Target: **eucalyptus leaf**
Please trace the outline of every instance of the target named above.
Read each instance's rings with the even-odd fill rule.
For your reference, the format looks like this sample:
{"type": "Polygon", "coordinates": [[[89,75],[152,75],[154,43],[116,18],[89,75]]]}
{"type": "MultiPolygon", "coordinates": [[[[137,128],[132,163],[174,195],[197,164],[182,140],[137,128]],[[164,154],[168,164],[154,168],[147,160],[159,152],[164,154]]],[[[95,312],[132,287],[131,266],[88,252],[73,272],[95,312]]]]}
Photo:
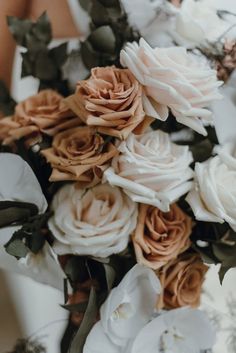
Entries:
{"type": "Polygon", "coordinates": [[[7,21],[9,29],[17,43],[18,44],[25,47],[26,46],[25,37],[28,32],[32,29],[33,25],[32,21],[25,19],[23,20],[13,16],[8,16],[7,19],[7,21]]]}
{"type": "Polygon", "coordinates": [[[52,30],[50,22],[48,16],[46,12],[44,12],[38,19],[35,24],[32,30],[33,33],[36,38],[40,40],[38,41],[45,43],[45,44],[49,44],[52,39],[52,30]]]}
{"type": "Polygon", "coordinates": [[[54,62],[57,67],[57,68],[61,68],[61,67],[65,62],[67,58],[67,48],[68,44],[67,43],[63,43],[58,46],[51,49],[49,52],[50,57],[52,58],[54,62]]]}
{"type": "Polygon", "coordinates": [[[107,287],[109,292],[112,289],[115,282],[116,276],[116,272],[115,270],[111,265],[103,263],[105,264],[103,264],[104,268],[106,277],[107,287]]]}
{"type": "Polygon", "coordinates": [[[90,292],[88,304],[87,308],[85,312],[83,320],[72,342],[68,353],[83,353],[83,349],[86,339],[94,324],[96,319],[98,307],[97,309],[97,298],[96,291],[94,287],[92,287],[90,292]]]}
{"type": "Polygon", "coordinates": [[[108,13],[106,7],[103,6],[100,2],[96,1],[94,1],[90,13],[90,15],[94,24],[97,26],[101,26],[104,25],[109,24],[110,20],[108,16],[108,13]]]}
{"type": "Polygon", "coordinates": [[[88,40],[92,45],[94,49],[103,53],[107,53],[112,54],[115,52],[116,46],[116,38],[112,29],[110,26],[105,25],[98,28],[94,31],[92,33],[89,37],[88,40]]]}
{"type": "Polygon", "coordinates": [[[65,266],[64,271],[70,281],[75,282],[82,282],[87,279],[87,275],[86,258],[78,256],[71,256],[73,257],[69,258],[65,266]]]}
{"type": "Polygon", "coordinates": [[[226,274],[230,268],[231,267],[226,267],[222,265],[220,268],[219,273],[218,273],[219,275],[219,279],[222,286],[223,282],[223,281],[226,274]]]}
{"type": "Polygon", "coordinates": [[[41,51],[38,55],[36,60],[35,63],[35,67],[34,76],[40,79],[41,80],[53,80],[57,78],[58,74],[58,70],[56,65],[52,59],[49,56],[48,52],[41,51]]]}
{"type": "Polygon", "coordinates": [[[91,5],[92,1],[90,0],[77,0],[80,4],[81,6],[85,11],[90,12],[91,5]]]}
{"type": "Polygon", "coordinates": [[[30,210],[29,210],[26,208],[12,207],[8,207],[10,208],[0,210],[0,228],[3,227],[5,227],[20,221],[22,220],[26,220],[30,215],[30,210]]]}
{"type": "Polygon", "coordinates": [[[120,7],[120,1],[118,0],[98,0],[100,3],[107,7],[120,7]]]}
{"type": "Polygon", "coordinates": [[[21,53],[22,59],[22,65],[21,78],[23,78],[34,74],[34,65],[32,61],[31,60],[30,55],[27,51],[26,53],[21,53]]]}
{"type": "Polygon", "coordinates": [[[6,116],[13,114],[14,112],[15,107],[16,103],[12,97],[11,97],[9,92],[4,82],[0,80],[0,112],[1,112],[6,116]]]}
{"type": "Polygon", "coordinates": [[[7,253],[17,258],[22,258],[26,257],[26,256],[29,252],[30,251],[28,247],[19,239],[15,239],[14,241],[10,242],[5,245],[5,250],[6,248],[7,253]]]}
{"type": "Polygon", "coordinates": [[[210,158],[212,155],[213,147],[214,147],[212,143],[211,143],[209,139],[204,139],[204,140],[194,145],[190,146],[190,149],[193,155],[194,161],[197,162],[203,162],[210,158]]]}
{"type": "Polygon", "coordinates": [[[94,67],[99,66],[100,61],[100,57],[99,53],[96,53],[92,47],[92,45],[87,41],[83,43],[81,43],[81,54],[84,65],[90,70],[91,69],[94,67]]]}

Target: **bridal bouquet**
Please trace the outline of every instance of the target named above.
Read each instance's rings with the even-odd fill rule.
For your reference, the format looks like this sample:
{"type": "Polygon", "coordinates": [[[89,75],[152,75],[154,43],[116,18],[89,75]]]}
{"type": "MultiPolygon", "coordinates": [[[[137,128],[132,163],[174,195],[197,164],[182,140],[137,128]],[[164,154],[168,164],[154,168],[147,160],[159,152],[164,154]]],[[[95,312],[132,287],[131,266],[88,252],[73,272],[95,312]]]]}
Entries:
{"type": "Polygon", "coordinates": [[[223,120],[227,122],[225,114],[217,120],[224,101],[224,88],[234,72],[236,45],[231,36],[229,15],[207,6],[206,1],[157,1],[98,0],[80,2],[88,12],[91,24],[89,34],[69,55],[65,44],[50,48],[51,28],[47,15],[43,14],[36,22],[8,17],[9,27],[18,44],[22,46],[22,76],[32,75],[39,79],[39,93],[16,104],[2,87],[1,102],[3,116],[0,120],[0,239],[2,246],[0,258],[39,281],[60,288],[64,287],[65,299],[63,306],[70,314],[69,325],[62,342],[62,352],[77,353],[135,353],[148,352],[199,353],[210,352],[215,342],[215,333],[206,314],[199,309],[202,286],[210,263],[221,264],[219,275],[222,282],[226,272],[236,264],[236,151],[233,137],[235,125],[230,128],[230,137],[222,136],[223,120]]]}

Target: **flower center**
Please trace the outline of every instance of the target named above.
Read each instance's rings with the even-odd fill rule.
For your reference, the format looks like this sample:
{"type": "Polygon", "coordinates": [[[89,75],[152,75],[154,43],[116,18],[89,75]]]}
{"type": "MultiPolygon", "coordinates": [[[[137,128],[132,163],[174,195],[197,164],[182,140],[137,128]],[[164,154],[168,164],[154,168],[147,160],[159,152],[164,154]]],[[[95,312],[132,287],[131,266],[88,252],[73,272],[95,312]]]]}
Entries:
{"type": "Polygon", "coordinates": [[[160,344],[159,348],[161,353],[166,353],[173,350],[172,349],[177,345],[179,341],[181,341],[185,340],[185,338],[178,330],[175,326],[169,328],[165,331],[163,333],[161,336],[159,346],[160,344]]]}
{"type": "Polygon", "coordinates": [[[111,320],[113,321],[122,320],[120,319],[125,320],[129,319],[134,316],[135,312],[134,308],[131,303],[129,299],[130,298],[124,298],[124,300],[114,311],[111,316],[111,320]]]}

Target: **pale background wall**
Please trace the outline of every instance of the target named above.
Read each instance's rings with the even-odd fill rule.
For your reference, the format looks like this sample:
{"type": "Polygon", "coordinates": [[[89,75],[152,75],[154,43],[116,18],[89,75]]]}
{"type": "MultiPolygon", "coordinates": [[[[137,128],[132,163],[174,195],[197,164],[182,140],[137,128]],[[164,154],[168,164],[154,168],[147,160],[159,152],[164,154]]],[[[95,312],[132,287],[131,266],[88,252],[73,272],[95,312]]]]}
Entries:
{"type": "MultiPolygon", "coordinates": [[[[3,290],[4,287],[1,279],[0,298],[1,321],[4,321],[4,327],[0,327],[0,351],[12,349],[13,342],[21,333],[26,336],[30,335],[38,330],[42,327],[48,325],[45,329],[39,331],[39,334],[46,345],[49,353],[58,353],[59,349],[58,345],[64,329],[67,312],[60,308],[59,304],[63,303],[63,294],[57,290],[41,285],[29,279],[18,275],[8,274],[6,279],[16,310],[16,314],[12,309],[12,307],[9,302],[10,298],[3,290]],[[3,319],[3,308],[7,308],[7,320],[3,319]],[[12,336],[6,343],[6,331],[12,336]],[[59,322],[49,325],[56,320],[60,320],[59,322]],[[18,313],[18,322],[16,315],[18,313]]],[[[208,278],[206,284],[206,292],[211,292],[214,296],[214,300],[205,294],[203,300],[205,308],[213,309],[222,314],[224,323],[228,321],[228,316],[225,299],[232,293],[235,295],[236,289],[236,271],[232,270],[226,277],[222,288],[219,284],[216,274],[217,269],[213,268],[208,274],[208,278]]],[[[30,79],[24,79],[19,84],[19,75],[15,77],[15,87],[14,94],[15,98],[20,99],[24,98],[36,91],[37,87],[36,82],[30,79]]],[[[215,3],[221,8],[227,9],[236,12],[236,0],[214,0],[213,3],[215,3]]],[[[224,339],[224,335],[220,334],[214,353],[227,353],[224,339]]]]}

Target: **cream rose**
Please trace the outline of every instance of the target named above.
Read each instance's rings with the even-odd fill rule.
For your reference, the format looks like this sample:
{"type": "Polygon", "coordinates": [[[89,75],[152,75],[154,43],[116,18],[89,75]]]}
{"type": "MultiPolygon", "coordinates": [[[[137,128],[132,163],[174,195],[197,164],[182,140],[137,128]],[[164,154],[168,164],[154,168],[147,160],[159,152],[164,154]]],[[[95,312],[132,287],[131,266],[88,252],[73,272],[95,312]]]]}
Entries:
{"type": "Polygon", "coordinates": [[[171,205],[169,212],[165,213],[152,206],[140,204],[138,222],[133,238],[133,243],[136,255],[137,262],[155,270],[156,270],[175,258],[189,248],[191,244],[190,237],[192,226],[192,219],[180,209],[177,204],[171,205]]]}
{"type": "Polygon", "coordinates": [[[186,199],[192,208],[196,218],[198,220],[209,222],[215,222],[224,223],[225,220],[231,226],[234,231],[236,231],[236,154],[233,145],[229,144],[223,148],[218,149],[219,155],[212,158],[203,163],[196,163],[195,170],[195,184],[193,190],[191,190],[186,199]]]}
{"type": "Polygon", "coordinates": [[[61,188],[54,198],[52,206],[54,214],[49,221],[49,227],[56,239],[53,246],[56,253],[60,255],[66,254],[89,255],[104,258],[116,253],[120,253],[127,247],[131,234],[136,227],[137,217],[137,205],[118,188],[109,186],[108,184],[100,185],[85,191],[76,187],[76,184],[70,184],[61,188]]]}
{"type": "Polygon", "coordinates": [[[211,70],[207,64],[199,59],[188,53],[185,48],[178,47],[166,48],[158,48],[152,49],[143,38],[139,44],[135,43],[129,43],[121,53],[120,59],[123,66],[128,68],[143,86],[143,99],[144,109],[147,115],[164,121],[168,118],[170,108],[177,121],[204,135],[208,134],[203,125],[203,121],[211,121],[211,112],[206,108],[212,101],[221,97],[217,89],[221,83],[216,79],[216,70],[211,70]]]}
{"type": "Polygon", "coordinates": [[[113,158],[111,167],[104,172],[104,177],[111,185],[115,185],[123,188],[133,201],[155,206],[164,212],[169,211],[169,205],[190,190],[192,183],[190,180],[194,174],[189,166],[192,161],[192,155],[187,146],[179,146],[171,142],[169,135],[160,131],[152,131],[141,135],[137,135],[131,134],[127,140],[122,142],[118,147],[120,154],[113,158]]]}
{"type": "Polygon", "coordinates": [[[175,26],[171,32],[172,36],[178,44],[189,48],[198,46],[207,45],[207,42],[214,42],[218,40],[229,28],[230,24],[224,21],[218,16],[217,12],[217,8],[211,5],[208,0],[197,1],[193,0],[183,0],[182,4],[176,17],[175,26]]]}

